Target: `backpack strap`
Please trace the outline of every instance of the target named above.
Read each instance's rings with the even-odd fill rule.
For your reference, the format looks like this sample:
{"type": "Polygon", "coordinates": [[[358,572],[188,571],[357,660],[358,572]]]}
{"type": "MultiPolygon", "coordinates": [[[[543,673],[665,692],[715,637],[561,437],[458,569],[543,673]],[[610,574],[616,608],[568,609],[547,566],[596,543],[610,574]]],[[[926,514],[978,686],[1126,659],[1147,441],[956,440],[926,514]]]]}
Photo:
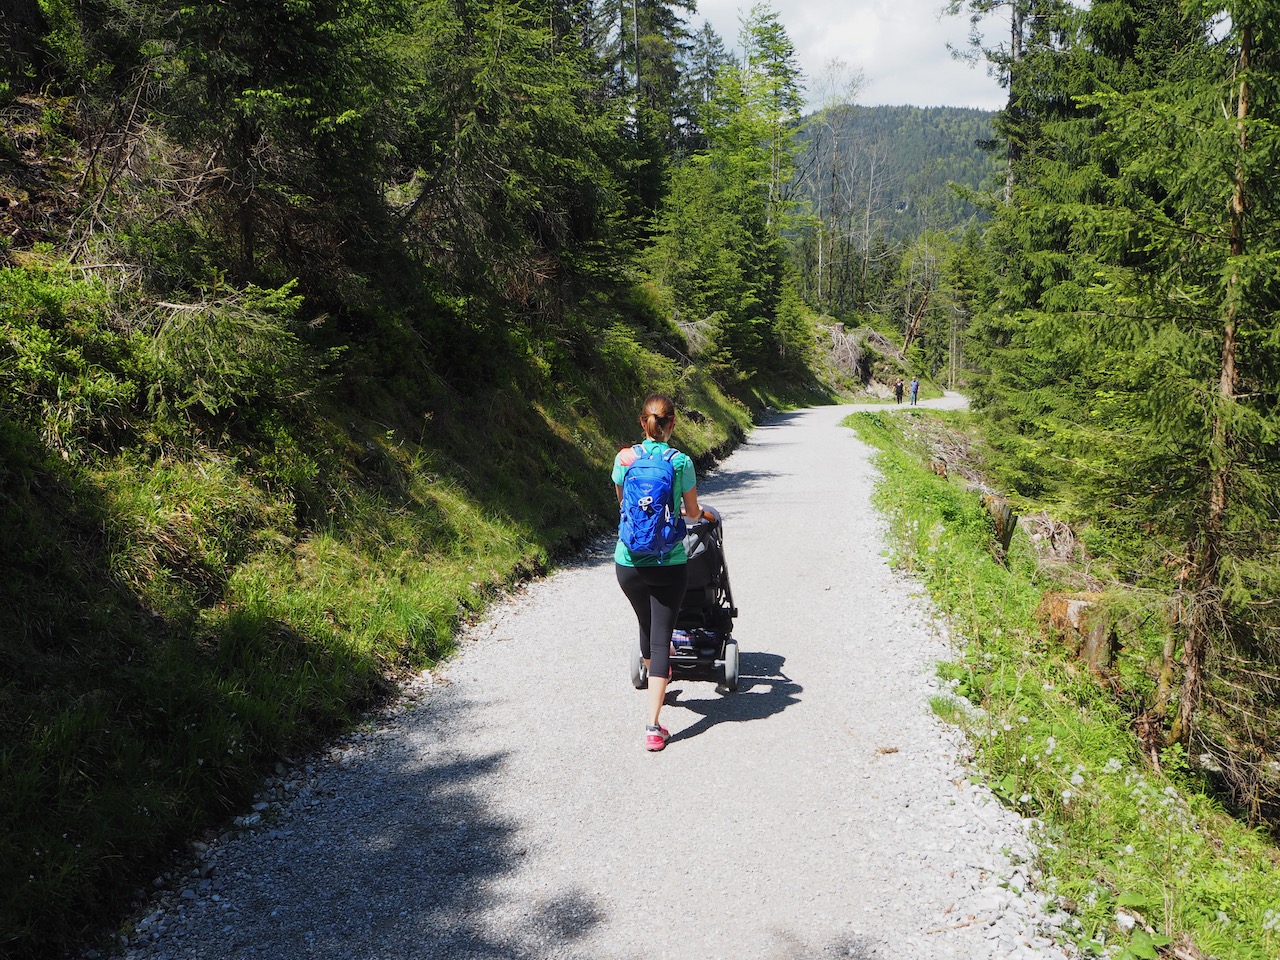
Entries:
{"type": "MultiPolygon", "coordinates": [[[[673,481],[671,489],[671,508],[673,516],[678,518],[680,514],[680,507],[679,505],[680,495],[677,491],[676,482],[677,477],[673,477],[673,481]]],[[[671,465],[674,473],[674,457],[678,455],[679,451],[672,447],[668,447],[662,458],[671,465]]]]}

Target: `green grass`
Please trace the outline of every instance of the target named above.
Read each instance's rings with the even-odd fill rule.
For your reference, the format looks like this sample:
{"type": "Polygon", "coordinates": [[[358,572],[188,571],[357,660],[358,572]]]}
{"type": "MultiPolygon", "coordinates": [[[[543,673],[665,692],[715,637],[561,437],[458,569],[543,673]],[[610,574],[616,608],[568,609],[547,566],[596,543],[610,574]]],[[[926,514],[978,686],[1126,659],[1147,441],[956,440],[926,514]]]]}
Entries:
{"type": "MultiPolygon", "coordinates": [[[[934,709],[944,719],[964,725],[976,747],[976,769],[995,794],[1035,823],[1045,887],[1073,913],[1068,935],[1090,955],[1153,960],[1165,945],[1187,943],[1220,960],[1269,960],[1280,955],[1280,852],[1261,833],[1249,830],[1221,808],[1176,750],[1165,751],[1158,769],[1144,757],[1132,729],[1133,715],[1113,692],[1044,635],[1034,615],[1044,591],[1063,587],[1056,572],[1042,567],[1021,531],[1015,534],[1006,563],[996,560],[990,523],[976,492],[928,472],[926,446],[911,419],[877,414],[854,414],[848,424],[880,451],[877,502],[888,521],[896,564],[920,577],[959,640],[955,659],[939,665],[939,674],[953,694],[983,708],[977,715],[945,696],[935,698],[934,709]],[[1115,920],[1121,912],[1137,920],[1131,933],[1125,934],[1115,920]]],[[[935,422],[964,419],[942,415],[935,422]]]]}

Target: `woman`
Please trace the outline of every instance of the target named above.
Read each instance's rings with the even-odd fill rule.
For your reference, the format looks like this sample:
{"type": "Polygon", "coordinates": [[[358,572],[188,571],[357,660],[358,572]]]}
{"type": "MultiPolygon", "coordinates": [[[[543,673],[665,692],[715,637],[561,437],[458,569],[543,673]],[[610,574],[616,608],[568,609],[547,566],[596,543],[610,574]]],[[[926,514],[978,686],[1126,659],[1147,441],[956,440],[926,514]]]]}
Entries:
{"type": "MultiPolygon", "coordinates": [[[[677,543],[663,557],[633,554],[620,537],[615,548],[615,566],[618,582],[636,612],[642,657],[649,675],[647,719],[645,746],[650,752],[663,750],[670,733],[660,724],[659,717],[670,675],[669,653],[673,630],[687,584],[687,556],[682,543],[677,543]]],[[[666,395],[652,394],[645,400],[639,419],[646,435],[641,445],[646,453],[659,457],[666,455],[675,423],[674,402],[666,395]]],[[[686,519],[701,519],[705,513],[698,501],[693,463],[686,454],[676,452],[670,461],[674,470],[673,509],[678,502],[686,519]]],[[[619,452],[614,462],[612,474],[620,507],[623,500],[623,485],[628,469],[637,457],[635,447],[628,447],[619,452]]]]}

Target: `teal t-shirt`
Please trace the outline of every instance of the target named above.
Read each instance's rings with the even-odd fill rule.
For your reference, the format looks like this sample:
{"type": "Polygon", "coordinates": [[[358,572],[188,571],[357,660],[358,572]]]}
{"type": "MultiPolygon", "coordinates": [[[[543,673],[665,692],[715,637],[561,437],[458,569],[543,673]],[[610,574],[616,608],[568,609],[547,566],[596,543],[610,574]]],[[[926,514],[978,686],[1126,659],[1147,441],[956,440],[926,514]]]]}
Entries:
{"type": "MultiPolygon", "coordinates": [[[[672,459],[672,465],[675,472],[675,482],[673,490],[675,502],[675,511],[679,512],[684,493],[696,487],[696,477],[693,462],[689,456],[681,452],[672,459]]],[[[658,557],[647,556],[635,557],[619,539],[615,547],[614,562],[624,566],[660,566],[658,557]]],[[[624,464],[623,457],[630,459],[633,450],[627,446],[615,456],[612,472],[613,483],[622,485],[628,464],[624,464]]],[[[682,564],[687,562],[687,555],[683,543],[674,546],[661,565],[682,564]]],[[[643,441],[643,448],[648,452],[660,454],[669,448],[669,444],[647,439],[643,441]]]]}

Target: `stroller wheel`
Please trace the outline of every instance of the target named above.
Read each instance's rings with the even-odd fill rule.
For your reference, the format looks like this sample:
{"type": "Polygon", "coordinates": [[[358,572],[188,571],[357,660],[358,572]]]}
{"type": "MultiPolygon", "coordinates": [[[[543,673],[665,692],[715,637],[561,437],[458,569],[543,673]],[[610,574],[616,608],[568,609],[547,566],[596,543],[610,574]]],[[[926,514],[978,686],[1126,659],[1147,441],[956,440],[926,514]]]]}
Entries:
{"type": "Polygon", "coordinates": [[[637,689],[646,689],[648,685],[648,672],[645,666],[638,642],[632,649],[630,660],[630,670],[633,686],[637,689]]]}
{"type": "Polygon", "coordinates": [[[737,642],[731,638],[725,641],[723,663],[723,686],[730,692],[736,691],[738,687],[739,663],[739,658],[737,642]]]}

